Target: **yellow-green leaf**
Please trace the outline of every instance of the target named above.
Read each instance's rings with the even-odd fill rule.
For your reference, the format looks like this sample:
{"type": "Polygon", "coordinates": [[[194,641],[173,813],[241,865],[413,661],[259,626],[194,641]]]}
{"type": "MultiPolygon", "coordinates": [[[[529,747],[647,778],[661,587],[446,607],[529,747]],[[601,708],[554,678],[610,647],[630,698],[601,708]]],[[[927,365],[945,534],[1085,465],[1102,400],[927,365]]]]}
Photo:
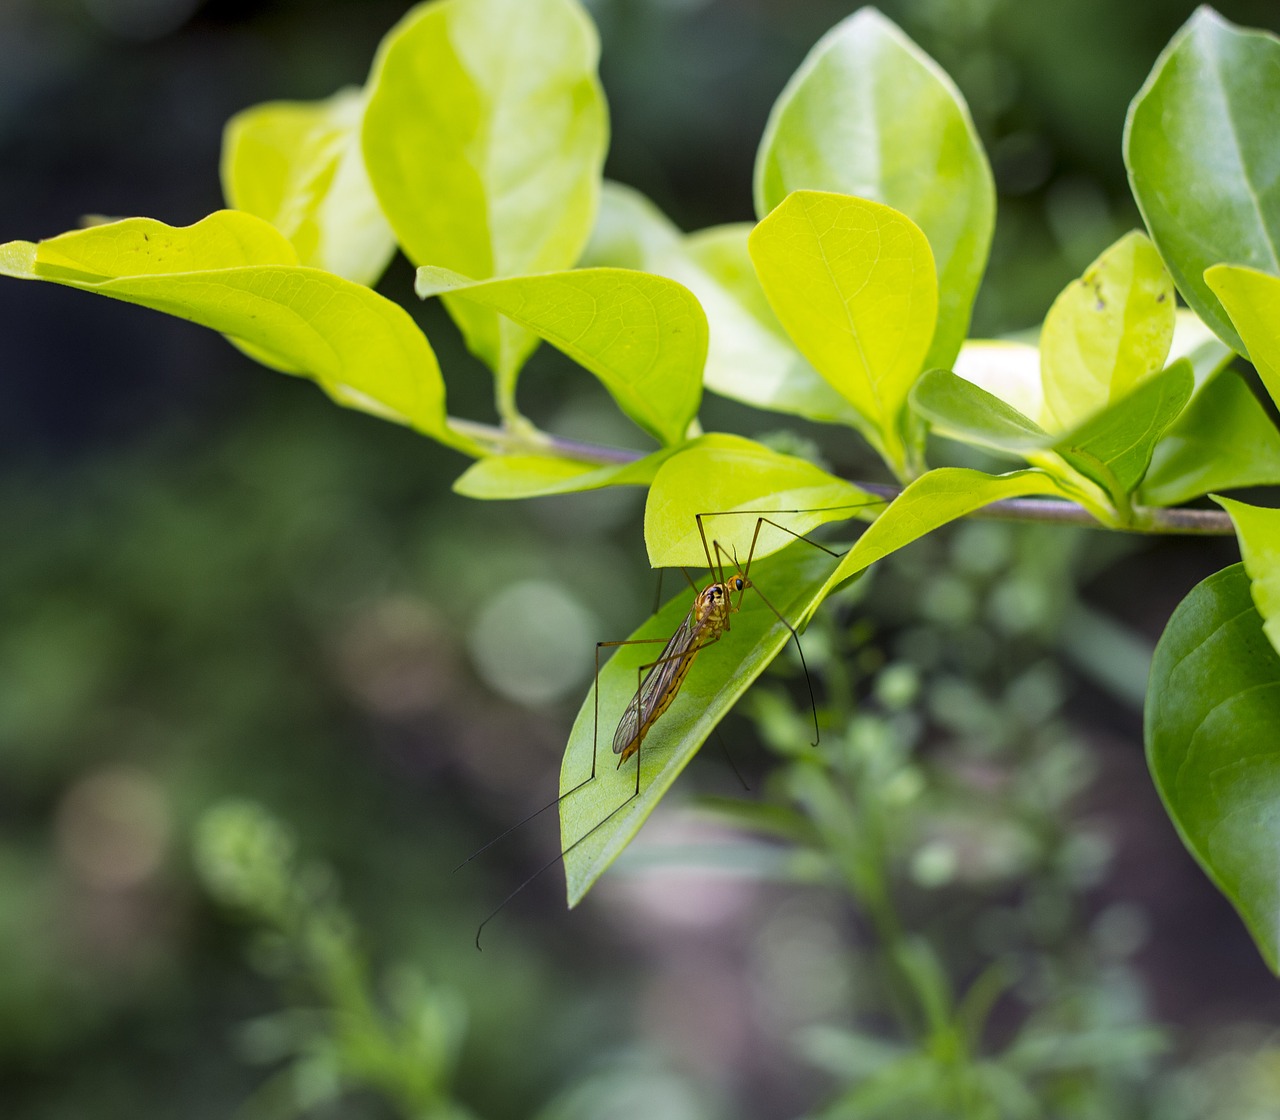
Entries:
{"type": "Polygon", "coordinates": [[[902,427],[905,402],[929,348],[937,316],[937,285],[932,254],[925,236],[909,218],[886,205],[850,196],[799,190],[786,198],[752,233],[748,246],[769,302],[795,344],[824,378],[859,411],[875,434],[878,449],[897,472],[903,474],[906,455],[902,427]]]}
{"type": "Polygon", "coordinates": [[[413,427],[441,441],[474,453],[473,443],[447,427],[443,383],[435,356],[424,335],[402,308],[367,288],[322,270],[298,266],[292,245],[270,223],[238,211],[220,211],[189,227],[171,227],[149,219],[129,219],[72,232],[37,244],[15,242],[0,249],[0,270],[18,278],[47,280],[160,310],[217,330],[280,369],[314,378],[334,400],[413,427]]]}
{"type": "Polygon", "coordinates": [[[705,566],[713,540],[745,563],[749,555],[763,558],[824,523],[876,512],[882,500],[802,459],[774,451],[743,437],[716,434],[704,437],[667,460],[655,475],[645,508],[645,538],[652,567],[705,566]],[[765,524],[752,545],[758,517],[773,511],[789,513],[782,521],[791,534],[765,524]],[[702,518],[707,537],[705,547],[697,523],[698,514],[718,516],[702,518]]]}
{"type": "MultiPolygon", "coordinates": [[[[590,20],[576,0],[437,0],[414,7],[384,39],[373,67],[363,130],[364,155],[375,191],[405,253],[417,265],[438,265],[478,279],[559,270],[574,264],[593,226],[608,129],[605,103],[596,73],[598,41],[590,20]]],[[[536,342],[529,333],[482,305],[446,299],[472,350],[498,374],[500,399],[509,405],[518,371],[536,342]]]]}
{"type": "Polygon", "coordinates": [[[358,89],[345,89],[329,98],[313,102],[273,102],[255,106],[232,116],[224,131],[221,171],[224,194],[230,206],[264,218],[288,237],[297,251],[299,263],[320,268],[371,287],[380,277],[395,250],[395,238],[379,206],[368,178],[358,137],[364,108],[364,93],[358,89]]]}
{"type": "Polygon", "coordinates": [[[1272,646],[1280,653],[1280,509],[1259,507],[1215,495],[1213,499],[1229,513],[1236,530],[1245,569],[1250,579],[1252,599],[1264,622],[1263,629],[1272,646]]]}
{"type": "Polygon", "coordinates": [[[1041,372],[1046,412],[1045,427],[1066,431],[1130,392],[1140,379],[1161,369],[1170,350],[1175,321],[1174,286],[1154,246],[1144,234],[1132,231],[1108,249],[1058,297],[1046,318],[1041,338],[1041,372]]]}
{"type": "Polygon", "coordinates": [[[1243,341],[1264,385],[1274,401],[1280,404],[1280,277],[1248,267],[1221,264],[1207,269],[1204,274],[1204,280],[1225,309],[1243,341]]]}
{"type": "Polygon", "coordinates": [[[667,278],[630,270],[601,268],[479,281],[440,268],[424,267],[418,270],[416,289],[421,298],[446,293],[498,311],[545,339],[596,375],[627,415],[661,442],[670,445],[682,441],[698,409],[707,350],[707,321],[696,298],[685,287],[667,278]]]}

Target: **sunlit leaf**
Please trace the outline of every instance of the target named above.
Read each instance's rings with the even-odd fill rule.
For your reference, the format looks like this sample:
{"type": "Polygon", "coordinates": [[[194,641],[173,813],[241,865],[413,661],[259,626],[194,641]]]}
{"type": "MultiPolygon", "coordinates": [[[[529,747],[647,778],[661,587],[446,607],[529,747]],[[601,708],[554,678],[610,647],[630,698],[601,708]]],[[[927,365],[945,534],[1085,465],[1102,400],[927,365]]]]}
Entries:
{"type": "Polygon", "coordinates": [[[677,449],[664,448],[632,463],[603,465],[552,455],[491,455],[472,464],[453,484],[453,491],[467,497],[485,500],[511,500],[585,491],[620,485],[646,485],[651,481],[659,467],[677,449]]]}
{"type": "Polygon", "coordinates": [[[597,225],[581,264],[641,269],[681,282],[697,296],[707,316],[710,339],[703,385],[710,391],[762,409],[793,414],[813,420],[849,424],[861,421],[851,405],[818,375],[790,341],[764,296],[746,248],[751,226],[744,224],[716,227],[686,236],[642,194],[615,183],[605,182],[597,225]]]}
{"type": "MultiPolygon", "coordinates": [[[[596,73],[598,42],[592,23],[576,0],[439,0],[414,7],[383,40],[372,70],[362,144],[373,187],[404,251],[414,264],[441,266],[478,279],[553,271],[573,266],[593,226],[608,128],[605,104],[596,73]]],[[[533,336],[487,307],[450,298],[445,300],[473,351],[499,375],[500,399],[510,402],[517,373],[535,343],[533,336]]]]}
{"type": "Polygon", "coordinates": [[[160,310],[217,330],[282,370],[312,377],[336,401],[409,425],[445,443],[474,452],[472,441],[447,428],[443,381],[428,340],[402,308],[365,287],[321,270],[298,266],[292,245],[268,222],[238,211],[221,211],[189,227],[171,227],[149,219],[130,219],[77,231],[35,244],[15,242],[0,249],[0,269],[17,278],[47,280],[160,310]]]}
{"type": "Polygon", "coordinates": [[[1235,565],[1202,581],[1176,609],[1154,653],[1145,713],[1145,731],[1148,765],[1167,810],[1187,848],[1240,913],[1272,972],[1280,972],[1280,736],[1280,657],[1263,632],[1263,621],[1252,601],[1249,580],[1242,565],[1235,565]]]}
{"type": "Polygon", "coordinates": [[[1214,498],[1228,512],[1235,527],[1246,572],[1250,578],[1252,599],[1263,620],[1263,629],[1273,646],[1280,653],[1280,510],[1254,506],[1223,497],[1214,498]]]}
{"type": "Polygon", "coordinates": [[[1221,302],[1244,343],[1242,350],[1254,364],[1263,383],[1275,403],[1280,404],[1280,277],[1253,269],[1227,265],[1218,265],[1205,271],[1205,281],[1221,302]]]}
{"type": "Polygon", "coordinates": [[[323,269],[371,287],[381,275],[395,250],[395,239],[369,183],[360,146],[360,127],[364,106],[363,90],[348,89],[317,102],[273,102],[246,109],[230,119],[224,132],[221,172],[224,193],[229,205],[267,219],[293,243],[300,263],[323,269]]]}
{"type": "Polygon", "coordinates": [[[1207,6],[1200,6],[1168,45],[1130,107],[1123,145],[1131,186],[1148,228],[1186,301],[1227,343],[1243,353],[1241,340],[1204,277],[1206,268],[1224,262],[1280,273],[1280,178],[1276,173],[1275,121],[1280,118],[1280,42],[1271,34],[1237,28],[1207,6]]]}
{"type": "Polygon", "coordinates": [[[898,473],[903,473],[906,454],[902,430],[903,410],[910,387],[920,372],[937,317],[937,284],[930,247],[921,230],[904,215],[882,204],[848,196],[809,191],[794,192],[755,228],[749,239],[750,253],[768,300],[792,340],[823,377],[857,409],[874,431],[878,448],[898,473]]]}
{"type": "Polygon", "coordinates": [[[706,566],[713,540],[745,563],[748,556],[761,557],[776,551],[822,524],[872,514],[883,505],[880,498],[797,457],[781,454],[745,438],[717,434],[707,437],[668,459],[655,475],[646,504],[645,535],[651,565],[655,567],[706,566]],[[755,538],[757,519],[770,511],[786,512],[787,516],[775,519],[791,533],[764,524],[755,538]],[[707,541],[705,548],[697,523],[698,514],[717,516],[703,518],[707,541]]]}
{"type": "Polygon", "coordinates": [[[698,408],[707,349],[707,322],[697,299],[683,286],[664,277],[623,269],[594,268],[480,282],[439,268],[420,267],[415,288],[421,297],[446,293],[498,311],[545,339],[596,375],[626,415],[661,442],[669,445],[682,441],[698,408]]]}
{"type": "Polygon", "coordinates": [[[931,470],[910,484],[878,517],[843,558],[823,590],[825,595],[875,562],[947,523],[1001,499],[1037,495],[1060,497],[1065,494],[1061,483],[1041,470],[1024,470],[993,476],[970,468],[944,468],[931,470]]]}
{"type": "Polygon", "coordinates": [[[1131,391],[1140,379],[1162,368],[1170,349],[1175,321],[1173,285],[1152,243],[1136,231],[1120,239],[1089,266],[1082,278],[1069,285],[1056,300],[1046,318],[1041,336],[1041,371],[1046,411],[1043,425],[1056,431],[1073,427],[1131,391]]]}
{"type": "Polygon", "coordinates": [[[774,105],[755,164],[756,213],[763,219],[794,189],[829,191],[875,199],[907,215],[927,236],[937,266],[938,304],[936,330],[923,365],[950,368],[966,335],[971,310],[986,263],[994,225],[995,193],[991,171],[962,95],[944,71],[890,21],[873,8],[863,8],[832,29],[812,50],[774,105]]]}

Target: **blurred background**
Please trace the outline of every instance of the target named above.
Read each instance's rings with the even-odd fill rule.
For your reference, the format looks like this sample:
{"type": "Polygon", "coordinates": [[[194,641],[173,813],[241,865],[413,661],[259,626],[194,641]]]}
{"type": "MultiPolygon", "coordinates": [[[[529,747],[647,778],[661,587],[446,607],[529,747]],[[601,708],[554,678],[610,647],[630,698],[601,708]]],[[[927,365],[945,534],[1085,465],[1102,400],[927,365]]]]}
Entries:
{"type": "MultiPolygon", "coordinates": [[[[832,881],[823,845],[801,836],[809,863],[728,827],[750,815],[717,799],[803,804],[816,767],[796,754],[795,663],[753,692],[724,733],[750,793],[712,749],[697,760],[631,854],[570,914],[556,869],[528,887],[472,945],[476,924],[558,849],[554,812],[453,872],[469,853],[554,796],[560,749],[590,677],[594,641],[628,634],[652,609],[637,490],[486,506],[450,494],[464,460],[404,430],[330,405],[310,383],[268,373],[199,327],[65,289],[6,282],[0,307],[0,1108],[4,1118],[307,1116],[663,1117],[926,1116],[884,985],[875,922],[832,881]]],[[[1239,923],[1180,846],[1145,773],[1140,707],[1150,649],[1172,609],[1198,579],[1237,559],[1233,543],[1120,541],[1106,534],[971,523],[912,546],[831,608],[805,639],[834,759],[821,774],[889,882],[905,927],[927,940],[958,993],[1000,965],[974,1053],[986,1103],[950,1115],[1249,1119],[1280,1115],[1280,1015],[1272,980],[1239,923]]],[[[94,213],[188,224],[221,205],[217,168],[222,122],[258,100],[316,98],[364,80],[377,42],[407,8],[378,0],[6,0],[0,8],[0,240],[50,237],[94,213]]],[[[949,71],[968,98],[1001,191],[995,244],[972,333],[985,336],[1035,325],[1062,286],[1138,218],[1126,187],[1119,145],[1126,105],[1193,4],[1188,0],[888,0],[880,6],[949,71]]],[[[751,218],[751,162],[771,103],[811,45],[854,6],[825,0],[594,0],[614,132],[607,174],[645,192],[686,229],[751,218]]],[[[541,351],[522,380],[522,404],[554,430],[637,446],[582,372],[541,351]]],[[[398,259],[379,288],[418,315],[442,360],[453,414],[491,420],[490,390],[445,318],[412,297],[410,266],[398,259]]],[[[873,461],[841,433],[810,426],[790,437],[850,477],[879,479],[873,461]]],[[[781,419],[708,399],[704,426],[769,437],[781,419]]],[[[1222,1],[1220,12],[1241,24],[1280,29],[1275,3],[1222,1]]]]}

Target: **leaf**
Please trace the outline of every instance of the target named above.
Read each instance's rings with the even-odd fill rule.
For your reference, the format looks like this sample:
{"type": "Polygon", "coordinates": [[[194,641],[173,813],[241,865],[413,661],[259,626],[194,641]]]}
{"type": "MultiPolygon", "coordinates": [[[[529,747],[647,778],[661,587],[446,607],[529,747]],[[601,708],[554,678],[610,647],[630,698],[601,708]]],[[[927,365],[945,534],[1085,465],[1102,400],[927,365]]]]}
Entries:
{"type": "Polygon", "coordinates": [[[904,473],[905,449],[900,425],[908,391],[921,369],[937,317],[937,286],[930,246],[919,228],[901,213],[879,203],[836,194],[800,190],[788,196],[750,235],[749,250],[769,302],[792,340],[820,374],[858,410],[877,435],[878,449],[898,474],[904,473]]]}
{"type": "MultiPolygon", "coordinates": [[[[619,769],[610,748],[617,723],[637,687],[637,669],[655,658],[690,610],[689,592],[672,599],[631,638],[658,638],[653,644],[621,647],[602,667],[599,678],[599,729],[595,717],[595,689],[587,696],[572,729],[562,765],[560,785],[562,796],[584,781],[591,772],[592,750],[596,753],[596,778],[560,802],[561,832],[569,907],[577,906],[592,885],[623,850],[716,725],[791,638],[788,628],[748,589],[740,613],[733,615],[731,630],[718,642],[701,651],[670,708],[656,721],[637,755],[641,769],[641,795],[627,802],[635,790],[634,760],[619,769]]],[[[808,615],[817,604],[816,594],[833,566],[830,557],[804,543],[799,543],[752,566],[751,578],[788,621],[808,615]]]]}
{"type": "Polygon", "coordinates": [[[1275,122],[1280,116],[1280,44],[1274,35],[1236,28],[1207,6],[1200,6],[1170,42],[1129,108],[1123,146],[1131,187],[1146,224],[1185,300],[1224,341],[1243,354],[1244,346],[1203,274],[1221,261],[1274,273],[1280,272],[1280,181],[1276,174],[1275,122]]]}
{"type": "Polygon", "coordinates": [[[1280,738],[1280,658],[1263,632],[1263,622],[1250,598],[1250,584],[1242,565],[1235,565],[1202,581],[1176,609],[1157,646],[1153,660],[1144,721],[1148,764],[1163,802],[1186,847],[1240,913],[1271,970],[1280,974],[1280,738]]]}
{"type": "Polygon", "coordinates": [[[420,267],[415,288],[421,298],[448,293],[502,313],[545,339],[596,375],[626,415],[661,442],[669,445],[681,442],[698,410],[707,345],[707,322],[697,299],[687,288],[663,277],[622,269],[595,268],[480,282],[439,268],[420,267]]]}
{"type": "Polygon", "coordinates": [[[1210,380],[1156,446],[1150,467],[1141,487],[1140,501],[1146,505],[1171,506],[1210,492],[1247,486],[1280,484],[1280,433],[1254,394],[1236,373],[1225,369],[1210,380]]]}
{"type": "MultiPolygon", "coordinates": [[[[608,129],[605,101],[596,74],[598,43],[591,21],[575,0],[439,0],[414,7],[384,39],[372,69],[362,138],[365,159],[374,189],[405,253],[415,265],[435,264],[478,279],[554,271],[573,266],[593,226],[608,129]]],[[[510,403],[519,369],[536,343],[527,333],[487,308],[450,298],[445,301],[471,348],[498,376],[500,400],[510,403]]]]}
{"type": "Polygon", "coordinates": [[[861,420],[853,408],[820,377],[792,344],[764,296],[747,251],[748,224],[715,227],[686,237],[651,201],[632,189],[605,181],[597,225],[581,264],[633,268],[666,276],[687,286],[701,302],[708,320],[709,344],[703,387],[713,392],[762,409],[798,415],[818,421],[857,425],[861,420]]]}
{"type": "Polygon", "coordinates": [[[475,499],[488,500],[513,500],[585,491],[620,485],[648,485],[658,468],[676,449],[664,448],[631,463],[603,465],[552,455],[493,455],[473,463],[452,485],[456,493],[475,499]]]}
{"type": "Polygon", "coordinates": [[[1246,572],[1250,577],[1253,602],[1263,620],[1263,629],[1274,648],[1280,653],[1280,510],[1254,506],[1215,495],[1214,500],[1228,512],[1235,527],[1246,572]]]}
{"type": "Polygon", "coordinates": [[[993,476],[973,469],[944,467],[931,470],[906,487],[859,538],[827,581],[819,600],[875,562],[945,524],[1000,499],[1036,495],[1064,496],[1063,485],[1041,470],[1024,470],[993,476]]]}
{"type": "Polygon", "coordinates": [[[252,107],[233,116],[224,130],[221,172],[224,193],[230,206],[265,218],[290,239],[301,263],[323,269],[370,287],[380,278],[395,249],[395,238],[379,207],[367,174],[358,138],[365,100],[362,90],[348,88],[317,102],[273,102],[252,107]]]}
{"type": "Polygon", "coordinates": [[[912,407],[942,435],[993,450],[1014,454],[1047,448],[1053,441],[1053,437],[1011,405],[962,377],[944,370],[930,370],[921,376],[911,392],[912,407]]]}
{"type": "Polygon", "coordinates": [[[265,357],[275,368],[312,377],[336,401],[413,427],[449,445],[476,454],[472,441],[447,427],[443,381],[429,342],[402,308],[365,287],[320,270],[298,266],[292,246],[266,221],[238,211],[220,211],[189,227],[171,227],[149,219],[130,219],[65,234],[37,244],[15,242],[0,248],[0,270],[22,279],[44,279],[164,311],[217,330],[265,357]]]}
{"type": "Polygon", "coordinates": [[[1205,271],[1205,281],[1221,301],[1244,342],[1241,351],[1253,362],[1264,385],[1274,402],[1280,403],[1280,278],[1257,270],[1229,265],[1217,265],[1205,271]]]}
{"type": "Polygon", "coordinates": [[[903,212],[924,231],[936,262],[939,294],[936,332],[922,365],[950,368],[966,335],[973,303],[985,267],[994,227],[995,193],[991,171],[962,95],[942,69],[876,9],[864,8],[837,25],[814,47],[773,107],[755,164],[756,215],[763,218],[796,189],[814,189],[871,198],[903,212]]]}
{"type": "Polygon", "coordinates": [[[1159,373],[1146,379],[1136,388],[1054,443],[1054,450],[1080,473],[1108,491],[1122,510],[1127,504],[1123,496],[1132,492],[1143,479],[1157,442],[1182,411],[1193,392],[1194,378],[1190,361],[1181,359],[1159,373]]]}
{"type": "Polygon", "coordinates": [[[1071,487],[1079,483],[1038,452],[1053,450],[1076,472],[1104,489],[1121,510],[1128,506],[1126,497],[1143,478],[1157,441],[1185,406],[1195,384],[1189,361],[1183,359],[1139,385],[1137,389],[1104,409],[1064,436],[1048,433],[1012,407],[969,382],[945,371],[930,371],[917,383],[912,396],[913,407],[944,435],[993,450],[1024,456],[1071,487]]]}
{"type": "Polygon", "coordinates": [[[755,560],[783,548],[795,539],[792,533],[806,534],[819,525],[835,520],[847,520],[882,504],[882,499],[799,458],[779,453],[740,436],[710,435],[668,459],[655,475],[645,507],[645,538],[652,567],[704,566],[709,558],[696,522],[697,515],[718,514],[713,518],[703,517],[708,549],[714,540],[745,563],[749,554],[755,560]],[[783,522],[791,534],[764,524],[752,550],[757,519],[765,511],[787,512],[783,522]]]}
{"type": "Polygon", "coordinates": [[[1162,368],[1170,349],[1175,321],[1173,286],[1156,250],[1143,234],[1132,232],[1119,240],[1090,265],[1081,279],[1072,283],[1060,294],[1047,315],[1041,337],[1041,370],[1046,412],[1043,426],[1056,431],[1074,427],[1112,402],[1128,394],[1140,379],[1162,368]]]}

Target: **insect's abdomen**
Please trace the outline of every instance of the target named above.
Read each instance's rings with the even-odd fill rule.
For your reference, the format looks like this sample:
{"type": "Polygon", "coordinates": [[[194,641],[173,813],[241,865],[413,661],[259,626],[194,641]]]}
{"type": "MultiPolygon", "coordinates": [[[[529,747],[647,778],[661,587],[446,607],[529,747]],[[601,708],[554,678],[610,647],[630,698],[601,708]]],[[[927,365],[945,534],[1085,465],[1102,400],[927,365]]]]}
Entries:
{"type": "Polygon", "coordinates": [[[618,763],[619,767],[638,751],[643,740],[654,723],[668,708],[677,694],[700,648],[695,646],[675,664],[675,670],[662,684],[662,690],[645,719],[637,727],[642,700],[646,698],[646,690],[643,686],[629,704],[616,730],[612,750],[621,756],[618,763]]]}

